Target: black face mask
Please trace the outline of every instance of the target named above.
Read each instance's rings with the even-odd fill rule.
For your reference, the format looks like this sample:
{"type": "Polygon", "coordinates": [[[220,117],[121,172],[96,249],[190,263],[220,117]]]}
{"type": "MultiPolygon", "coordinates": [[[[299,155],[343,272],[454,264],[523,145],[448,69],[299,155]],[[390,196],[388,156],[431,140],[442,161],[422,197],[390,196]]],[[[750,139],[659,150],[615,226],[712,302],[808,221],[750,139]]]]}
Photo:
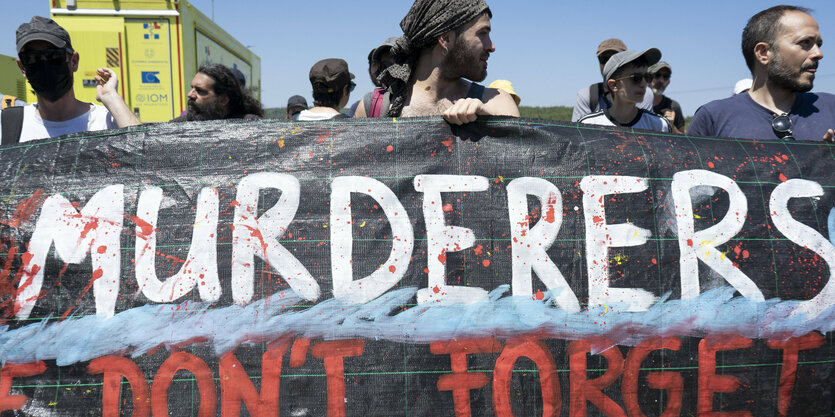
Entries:
{"type": "Polygon", "coordinates": [[[38,95],[49,101],[55,101],[62,97],[73,86],[73,75],[69,68],[68,63],[64,60],[57,62],[41,62],[30,67],[25,67],[26,71],[26,76],[30,84],[38,95]]]}

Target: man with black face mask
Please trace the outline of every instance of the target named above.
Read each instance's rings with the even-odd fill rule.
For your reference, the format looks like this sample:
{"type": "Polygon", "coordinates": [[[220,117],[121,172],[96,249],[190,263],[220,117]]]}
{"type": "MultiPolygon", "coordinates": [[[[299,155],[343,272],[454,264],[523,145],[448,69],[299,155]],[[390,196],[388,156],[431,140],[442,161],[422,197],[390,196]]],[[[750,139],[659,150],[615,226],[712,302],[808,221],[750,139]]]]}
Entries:
{"type": "Polygon", "coordinates": [[[117,92],[117,79],[114,72],[103,67],[97,70],[97,98],[104,106],[82,102],[76,99],[73,87],[73,73],[78,70],[79,54],[73,50],[69,34],[52,19],[36,16],[28,23],[24,23],[17,29],[16,38],[18,54],[17,64],[29,82],[38,98],[38,102],[24,107],[5,109],[0,120],[3,144],[22,142],[36,139],[47,138],[78,132],[100,130],[141,124],[117,92]]]}

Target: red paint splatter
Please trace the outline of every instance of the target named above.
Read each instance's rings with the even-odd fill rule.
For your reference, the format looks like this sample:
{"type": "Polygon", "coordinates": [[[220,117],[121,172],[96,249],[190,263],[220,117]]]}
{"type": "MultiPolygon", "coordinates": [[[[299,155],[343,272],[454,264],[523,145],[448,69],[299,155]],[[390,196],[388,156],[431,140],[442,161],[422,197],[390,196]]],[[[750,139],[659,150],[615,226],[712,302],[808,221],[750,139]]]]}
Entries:
{"type": "Polygon", "coordinates": [[[394,273],[396,271],[396,267],[394,265],[390,265],[389,268],[388,268],[391,273],[394,273]]]}
{"type": "Polygon", "coordinates": [[[434,293],[438,293],[440,292],[440,288],[436,285],[437,286],[433,287],[433,291],[434,293]]]}
{"type": "Polygon", "coordinates": [[[693,246],[693,242],[692,239],[687,239],[687,245],[691,247],[693,246]]]}
{"type": "Polygon", "coordinates": [[[553,205],[549,205],[544,218],[545,221],[549,223],[554,223],[555,221],[555,209],[553,205]]]}
{"type": "Polygon", "coordinates": [[[535,298],[538,300],[542,300],[544,298],[544,294],[541,290],[537,290],[536,295],[535,293],[535,298]]]}
{"type": "Polygon", "coordinates": [[[475,253],[478,256],[482,256],[483,246],[479,244],[478,246],[473,249],[475,253]]]}
{"type": "Polygon", "coordinates": [[[653,264],[657,264],[657,260],[656,258],[652,258],[651,261],[653,264]]]}
{"type": "Polygon", "coordinates": [[[715,168],[715,166],[713,162],[709,161],[707,165],[708,165],[709,168],[715,168]]]}
{"type": "Polygon", "coordinates": [[[155,231],[152,225],[146,221],[136,216],[131,216],[127,215],[126,218],[134,222],[136,226],[140,228],[141,237],[148,237],[155,231]]]}
{"type": "Polygon", "coordinates": [[[490,260],[486,259],[485,258],[482,262],[482,265],[485,267],[489,267],[491,263],[490,260]]]}
{"type": "Polygon", "coordinates": [[[780,181],[783,182],[785,182],[789,179],[782,173],[780,173],[779,176],[780,181]]]}
{"type": "Polygon", "coordinates": [[[102,245],[97,248],[97,252],[100,254],[101,254],[105,253],[107,250],[107,246],[103,245],[102,245]]]}
{"type": "Polygon", "coordinates": [[[438,261],[445,265],[446,259],[446,255],[445,257],[446,250],[442,250],[441,254],[438,255],[438,261]]]}
{"type": "Polygon", "coordinates": [[[388,145],[386,149],[388,152],[392,152],[394,151],[394,147],[392,145],[388,145]]]}
{"type": "Polygon", "coordinates": [[[743,250],[742,253],[742,257],[745,259],[749,257],[750,255],[748,250],[743,250]]]}
{"type": "Polygon", "coordinates": [[[453,139],[450,139],[440,142],[445,145],[448,149],[449,152],[453,152],[453,139]]]}
{"type": "Polygon", "coordinates": [[[446,203],[442,208],[444,212],[451,212],[453,209],[453,205],[452,207],[451,203],[446,203]]]}

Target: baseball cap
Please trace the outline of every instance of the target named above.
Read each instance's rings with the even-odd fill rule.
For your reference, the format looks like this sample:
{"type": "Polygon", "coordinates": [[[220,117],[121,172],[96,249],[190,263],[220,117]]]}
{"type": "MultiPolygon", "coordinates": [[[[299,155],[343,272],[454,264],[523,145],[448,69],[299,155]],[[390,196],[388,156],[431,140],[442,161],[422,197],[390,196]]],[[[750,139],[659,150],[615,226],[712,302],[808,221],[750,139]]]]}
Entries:
{"type": "Polygon", "coordinates": [[[34,16],[29,23],[24,23],[19,26],[16,32],[16,45],[18,54],[20,54],[26,44],[32,41],[40,40],[48,42],[59,48],[66,48],[73,49],[68,32],[53,20],[45,17],[38,16],[34,16]]]}
{"type": "Polygon", "coordinates": [[[617,53],[611,57],[604,67],[603,72],[603,78],[604,82],[612,78],[612,77],[617,70],[626,65],[642,58],[646,61],[647,65],[651,66],[657,63],[661,57],[661,52],[656,48],[650,48],[640,52],[630,50],[617,53]]]}
{"type": "Polygon", "coordinates": [[[745,78],[738,81],[735,85],[733,91],[733,95],[736,95],[741,93],[751,88],[753,84],[753,80],[749,78],[745,78]]]}
{"type": "Polygon", "coordinates": [[[627,50],[625,43],[619,39],[614,38],[610,38],[603,41],[599,44],[598,49],[596,54],[598,57],[607,51],[611,51],[622,52],[627,50]]]}
{"type": "Polygon", "coordinates": [[[305,98],[299,95],[294,95],[289,98],[287,104],[287,108],[300,107],[304,107],[305,109],[309,108],[305,98]]]}
{"type": "Polygon", "coordinates": [[[660,61],[655,64],[651,66],[648,68],[648,72],[652,74],[655,74],[663,68],[664,68],[668,69],[672,74],[672,70],[671,67],[667,62],[663,61],[660,61]]]}
{"type": "Polygon", "coordinates": [[[395,44],[399,37],[395,36],[388,38],[381,44],[370,53],[369,57],[369,61],[378,61],[382,54],[390,50],[395,44]]]}
{"type": "Polygon", "coordinates": [[[494,88],[503,90],[508,93],[512,96],[517,106],[518,106],[522,99],[514,92],[513,86],[511,82],[507,80],[496,80],[491,83],[487,88],[494,88]]]}
{"type": "Polygon", "coordinates": [[[341,59],[335,58],[321,60],[314,64],[309,73],[309,78],[315,92],[331,93],[349,84],[350,80],[356,77],[349,72],[347,62],[341,59]]]}

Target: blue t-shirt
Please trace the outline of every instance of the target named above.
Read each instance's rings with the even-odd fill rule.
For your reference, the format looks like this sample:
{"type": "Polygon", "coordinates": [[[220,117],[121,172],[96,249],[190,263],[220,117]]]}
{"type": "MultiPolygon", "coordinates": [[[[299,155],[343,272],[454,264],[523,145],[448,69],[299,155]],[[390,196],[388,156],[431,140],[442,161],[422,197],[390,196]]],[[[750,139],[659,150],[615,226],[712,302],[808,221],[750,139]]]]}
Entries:
{"type": "MultiPolygon", "coordinates": [[[[772,129],[773,112],[758,104],[746,92],[724,99],[712,101],[704,105],[697,110],[687,130],[687,135],[696,136],[758,139],[777,139],[781,137],[772,129]]],[[[792,136],[798,140],[821,141],[828,129],[835,129],[835,95],[824,93],[800,93],[798,99],[789,114],[792,124],[792,136]]]]}

